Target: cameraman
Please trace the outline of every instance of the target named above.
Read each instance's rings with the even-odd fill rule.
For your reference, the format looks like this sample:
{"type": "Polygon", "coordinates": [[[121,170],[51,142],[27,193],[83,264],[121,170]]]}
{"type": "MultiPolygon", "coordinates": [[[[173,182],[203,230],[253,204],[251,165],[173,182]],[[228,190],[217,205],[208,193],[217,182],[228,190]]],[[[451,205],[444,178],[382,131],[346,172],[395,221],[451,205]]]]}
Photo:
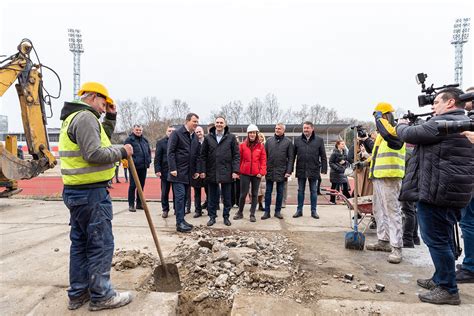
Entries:
{"type": "MultiPolygon", "coordinates": [[[[461,216],[460,225],[464,241],[465,255],[462,264],[457,266],[458,268],[456,272],[456,281],[459,283],[474,283],[474,194],[472,194],[470,203],[466,207],[461,210],[461,216]]],[[[474,113],[471,101],[465,103],[465,110],[468,111],[468,115],[472,121],[474,119],[474,113]]],[[[471,143],[474,143],[474,132],[470,131],[466,131],[460,134],[467,136],[471,143]]],[[[474,92],[474,87],[470,87],[466,92],[474,92]]]]}
{"type": "Polygon", "coordinates": [[[454,228],[460,213],[460,209],[466,206],[471,198],[474,169],[474,153],[472,145],[467,139],[459,134],[449,134],[445,136],[437,136],[438,131],[436,121],[443,120],[452,121],[469,119],[464,113],[464,102],[460,101],[459,96],[464,92],[456,88],[447,88],[437,93],[432,106],[435,115],[432,119],[421,125],[409,126],[407,120],[400,120],[396,128],[398,136],[405,142],[415,144],[412,160],[408,166],[406,175],[403,181],[400,199],[406,201],[416,201],[420,229],[423,240],[428,247],[435,267],[435,272],[431,279],[418,279],[416,284],[431,291],[419,295],[420,301],[436,304],[448,304],[457,305],[461,303],[456,282],[454,245],[453,240],[454,228]]]}
{"type": "MultiPolygon", "coordinates": [[[[366,129],[362,127],[357,127],[358,151],[358,161],[364,161],[368,159],[372,153],[374,145],[374,140],[368,134],[366,129]]],[[[358,173],[358,179],[357,183],[359,190],[359,196],[367,196],[373,194],[373,187],[371,182],[369,179],[369,170],[368,166],[364,167],[360,166],[353,171],[358,173]]],[[[349,150],[348,156],[348,160],[350,164],[354,163],[354,143],[349,150]]]]}

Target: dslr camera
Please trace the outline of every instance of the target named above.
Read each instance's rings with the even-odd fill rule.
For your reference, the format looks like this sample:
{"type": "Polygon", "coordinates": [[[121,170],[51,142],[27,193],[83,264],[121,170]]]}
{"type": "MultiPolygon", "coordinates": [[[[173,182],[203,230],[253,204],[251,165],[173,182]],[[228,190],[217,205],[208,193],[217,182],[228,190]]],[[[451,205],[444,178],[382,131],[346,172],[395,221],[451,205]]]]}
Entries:
{"type": "Polygon", "coordinates": [[[433,105],[437,90],[441,90],[447,88],[459,87],[459,84],[454,84],[444,85],[440,87],[434,87],[434,83],[430,85],[432,86],[426,87],[425,82],[428,75],[424,73],[418,73],[416,76],[416,81],[420,86],[421,84],[422,88],[421,92],[425,94],[419,95],[418,98],[418,103],[419,107],[423,107],[427,105],[433,105]]]}

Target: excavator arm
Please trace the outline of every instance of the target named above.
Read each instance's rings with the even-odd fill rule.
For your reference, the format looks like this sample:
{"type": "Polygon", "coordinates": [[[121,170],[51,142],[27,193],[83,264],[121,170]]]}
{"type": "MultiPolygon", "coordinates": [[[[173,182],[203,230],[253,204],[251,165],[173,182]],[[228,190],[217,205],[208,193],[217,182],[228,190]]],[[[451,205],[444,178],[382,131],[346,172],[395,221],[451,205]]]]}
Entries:
{"type": "Polygon", "coordinates": [[[25,39],[18,45],[18,52],[0,63],[0,98],[17,79],[19,81],[15,85],[19,99],[25,136],[29,152],[33,159],[26,161],[18,158],[11,152],[7,150],[3,143],[0,143],[0,186],[6,187],[6,190],[0,193],[0,197],[5,196],[10,196],[21,191],[17,186],[16,180],[25,179],[30,179],[53,167],[58,163],[49,150],[49,144],[46,126],[47,122],[43,97],[42,93],[43,89],[42,75],[40,71],[41,65],[34,64],[30,58],[30,54],[32,50],[33,46],[30,41],[25,39]]]}

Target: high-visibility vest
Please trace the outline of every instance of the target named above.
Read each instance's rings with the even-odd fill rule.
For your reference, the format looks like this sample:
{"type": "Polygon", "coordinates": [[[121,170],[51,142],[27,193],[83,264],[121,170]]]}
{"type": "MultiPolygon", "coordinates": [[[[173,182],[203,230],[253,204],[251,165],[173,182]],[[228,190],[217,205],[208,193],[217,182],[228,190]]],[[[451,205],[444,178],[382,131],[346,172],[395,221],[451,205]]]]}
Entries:
{"type": "MultiPolygon", "coordinates": [[[[82,156],[79,146],[70,139],[68,135],[68,129],[71,122],[76,115],[82,111],[71,113],[63,122],[61,128],[59,140],[59,156],[60,156],[62,180],[65,185],[79,185],[96,183],[111,180],[115,174],[115,164],[113,163],[96,164],[87,162],[82,156]]],[[[111,143],[104,129],[97,118],[97,121],[100,127],[101,147],[103,148],[111,146],[111,143]]]]}
{"type": "Polygon", "coordinates": [[[403,178],[405,174],[405,160],[406,148],[405,143],[400,150],[391,149],[381,135],[378,135],[375,142],[372,159],[370,165],[370,169],[369,178],[403,178]]]}

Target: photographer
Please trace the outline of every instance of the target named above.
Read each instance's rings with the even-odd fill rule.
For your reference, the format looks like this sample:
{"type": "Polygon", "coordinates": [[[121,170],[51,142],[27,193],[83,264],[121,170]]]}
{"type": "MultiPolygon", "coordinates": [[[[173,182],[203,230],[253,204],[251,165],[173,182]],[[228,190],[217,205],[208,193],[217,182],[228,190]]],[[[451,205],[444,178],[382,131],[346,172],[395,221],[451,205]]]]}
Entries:
{"type": "Polygon", "coordinates": [[[399,120],[396,130],[398,135],[403,141],[416,145],[402,185],[400,200],[417,202],[418,220],[423,240],[428,247],[435,267],[435,272],[432,278],[416,280],[418,285],[431,291],[419,295],[420,301],[437,304],[446,304],[459,305],[460,301],[456,280],[455,267],[455,257],[453,243],[454,226],[460,214],[460,209],[466,206],[471,198],[474,169],[474,153],[472,145],[466,138],[459,134],[450,134],[443,136],[438,136],[437,120],[455,121],[469,119],[464,113],[464,102],[460,101],[459,96],[464,92],[455,88],[446,88],[436,94],[432,107],[435,117],[421,125],[409,126],[407,120],[399,120]]]}
{"type": "MultiPolygon", "coordinates": [[[[371,156],[374,145],[374,139],[372,139],[365,128],[360,126],[357,127],[358,151],[358,161],[365,161],[371,156]]],[[[371,180],[369,178],[369,170],[368,166],[364,167],[360,166],[353,171],[358,173],[358,179],[357,183],[359,190],[359,196],[367,196],[373,194],[373,188],[371,180]]],[[[354,163],[354,145],[352,145],[349,150],[348,157],[347,157],[350,164],[354,163]]]]}

